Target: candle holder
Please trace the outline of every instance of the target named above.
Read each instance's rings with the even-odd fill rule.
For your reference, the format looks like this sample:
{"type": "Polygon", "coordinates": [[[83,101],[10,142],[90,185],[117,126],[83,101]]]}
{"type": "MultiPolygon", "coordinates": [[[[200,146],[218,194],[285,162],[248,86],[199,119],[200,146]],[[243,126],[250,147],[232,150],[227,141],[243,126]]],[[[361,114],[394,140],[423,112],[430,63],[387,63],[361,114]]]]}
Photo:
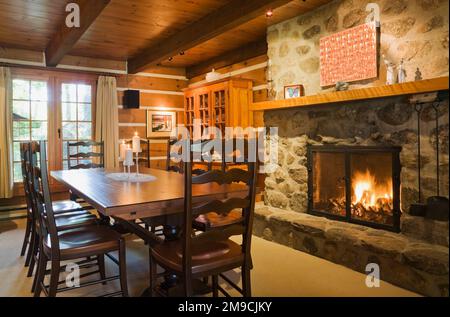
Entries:
{"type": "Polygon", "coordinates": [[[140,153],[136,152],[136,177],[139,177],[139,154],[140,153]]]}

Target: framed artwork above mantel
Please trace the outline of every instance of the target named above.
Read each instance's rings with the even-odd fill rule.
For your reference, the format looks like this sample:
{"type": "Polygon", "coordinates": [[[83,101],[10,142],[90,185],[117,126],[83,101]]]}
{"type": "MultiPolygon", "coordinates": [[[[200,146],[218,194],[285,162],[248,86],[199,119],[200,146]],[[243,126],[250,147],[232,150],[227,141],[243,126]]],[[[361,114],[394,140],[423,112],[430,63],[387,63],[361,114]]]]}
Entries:
{"type": "Polygon", "coordinates": [[[147,138],[169,138],[176,127],[176,111],[161,111],[147,110],[147,138]]]}

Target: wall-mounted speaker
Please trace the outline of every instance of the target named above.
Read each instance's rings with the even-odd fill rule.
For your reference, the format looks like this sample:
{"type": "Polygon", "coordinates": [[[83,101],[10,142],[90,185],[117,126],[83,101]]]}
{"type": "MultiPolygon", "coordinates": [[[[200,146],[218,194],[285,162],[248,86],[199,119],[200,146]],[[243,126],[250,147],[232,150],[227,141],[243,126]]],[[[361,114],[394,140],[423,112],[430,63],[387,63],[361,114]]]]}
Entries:
{"type": "Polygon", "coordinates": [[[123,108],[126,109],[139,109],[140,105],[140,94],[139,90],[126,90],[124,91],[123,100],[123,108]]]}

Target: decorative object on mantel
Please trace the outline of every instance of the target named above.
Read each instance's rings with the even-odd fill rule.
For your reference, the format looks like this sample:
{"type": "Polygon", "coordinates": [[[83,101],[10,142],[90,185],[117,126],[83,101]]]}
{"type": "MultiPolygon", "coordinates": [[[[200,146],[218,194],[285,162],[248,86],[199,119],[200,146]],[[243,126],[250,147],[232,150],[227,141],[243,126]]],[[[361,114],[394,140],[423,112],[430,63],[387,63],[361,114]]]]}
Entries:
{"type": "Polygon", "coordinates": [[[385,55],[383,55],[384,65],[385,63],[386,69],[386,85],[392,85],[396,83],[396,78],[394,70],[396,67],[396,65],[390,61],[386,59],[385,55]]]}
{"type": "Polygon", "coordinates": [[[419,68],[417,67],[415,74],[415,81],[423,80],[422,79],[422,74],[419,68]]]}
{"type": "Polygon", "coordinates": [[[303,96],[304,96],[304,89],[303,85],[297,84],[298,85],[293,85],[285,86],[284,89],[284,97],[285,99],[296,98],[303,96]]]}
{"type": "Polygon", "coordinates": [[[218,80],[220,80],[221,76],[221,74],[215,71],[214,67],[211,72],[207,73],[205,78],[207,82],[212,82],[218,80]]]}
{"type": "Polygon", "coordinates": [[[343,31],[320,39],[320,87],[335,85],[339,81],[350,82],[369,79],[378,77],[378,70],[377,63],[379,40],[377,22],[370,22],[343,31]]]}
{"type": "Polygon", "coordinates": [[[404,68],[404,61],[402,57],[399,68],[398,69],[398,83],[402,83],[406,82],[406,72],[404,68]]]}
{"type": "Polygon", "coordinates": [[[335,87],[336,91],[344,91],[348,90],[349,86],[349,83],[340,81],[337,82],[335,87]]]}

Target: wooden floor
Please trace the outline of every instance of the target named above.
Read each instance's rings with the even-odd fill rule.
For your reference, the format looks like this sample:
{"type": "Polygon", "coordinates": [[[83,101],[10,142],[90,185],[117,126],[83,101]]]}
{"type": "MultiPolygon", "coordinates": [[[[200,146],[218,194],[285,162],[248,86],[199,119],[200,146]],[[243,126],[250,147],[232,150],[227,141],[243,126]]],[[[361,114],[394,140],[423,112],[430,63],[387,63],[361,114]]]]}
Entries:
{"type": "MultiPolygon", "coordinates": [[[[254,267],[252,274],[252,288],[254,296],[389,296],[418,296],[414,293],[381,281],[381,288],[366,288],[364,275],[344,267],[310,255],[305,253],[254,237],[252,248],[254,267]]],[[[11,296],[31,296],[30,291],[32,279],[26,277],[26,271],[23,267],[24,259],[19,255],[24,229],[24,220],[16,221],[0,221],[0,297],[11,296]]],[[[148,284],[148,250],[141,240],[133,236],[129,236],[127,240],[127,254],[128,282],[131,296],[139,296],[148,284]]],[[[111,282],[104,286],[98,285],[93,287],[71,291],[63,294],[63,296],[93,296],[117,290],[118,282],[111,282]]],[[[227,273],[229,277],[240,283],[240,275],[238,270],[227,273]]],[[[117,268],[111,261],[107,260],[108,273],[116,274],[117,268]]],[[[224,288],[229,289],[224,283],[224,288]]]]}

